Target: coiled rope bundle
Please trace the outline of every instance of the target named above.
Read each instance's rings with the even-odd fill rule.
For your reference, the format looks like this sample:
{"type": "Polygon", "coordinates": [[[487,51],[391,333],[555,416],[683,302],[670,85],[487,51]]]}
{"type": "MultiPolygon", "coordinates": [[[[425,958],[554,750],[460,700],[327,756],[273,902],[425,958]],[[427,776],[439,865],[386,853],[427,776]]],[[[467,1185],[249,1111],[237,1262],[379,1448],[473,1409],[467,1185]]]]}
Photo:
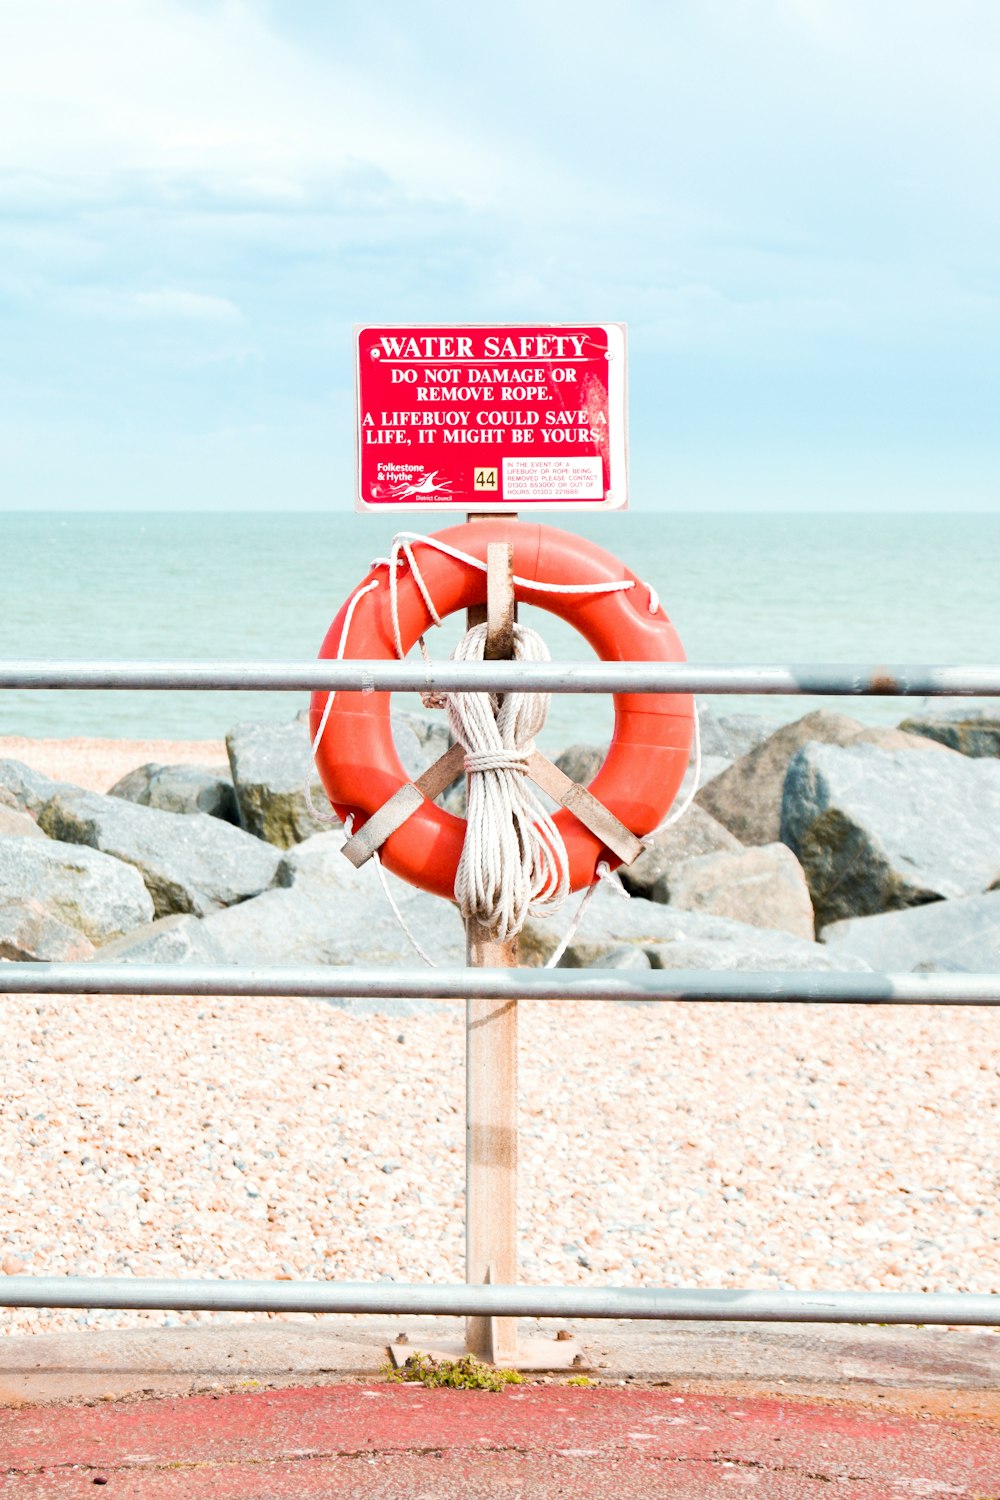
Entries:
{"type": "MultiPolygon", "coordinates": [[[[512,692],[506,694],[459,692],[447,695],[448,722],[456,739],[466,749],[465,768],[469,775],[466,836],[455,881],[455,898],[466,921],[473,920],[501,942],[518,934],[528,915],[553,915],[569,895],[568,859],[564,840],[527,776],[527,764],[548,715],[550,695],[512,692]]],[[[549,661],[551,656],[542,637],[530,627],[515,624],[513,656],[518,661],[549,661]]],[[[457,661],[484,660],[488,628],[483,624],[472,627],[451,655],[457,661]]]]}

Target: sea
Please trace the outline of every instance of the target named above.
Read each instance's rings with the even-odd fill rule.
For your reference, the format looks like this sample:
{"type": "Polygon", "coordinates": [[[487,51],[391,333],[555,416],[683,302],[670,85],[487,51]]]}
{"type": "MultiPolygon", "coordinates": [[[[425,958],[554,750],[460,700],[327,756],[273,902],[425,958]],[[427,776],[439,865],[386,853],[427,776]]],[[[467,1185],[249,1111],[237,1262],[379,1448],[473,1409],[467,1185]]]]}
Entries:
{"type": "MultiPolygon", "coordinates": [[[[701,664],[992,664],[1000,660],[1000,515],[633,512],[568,518],[572,529],[599,543],[655,586],[678,630],[689,660],[701,664]]],[[[305,660],[315,658],[332,618],[366,572],[371,558],[387,553],[394,529],[440,530],[439,515],[394,517],[278,511],[243,513],[0,512],[0,659],[305,660]]],[[[240,721],[290,718],[307,704],[302,693],[260,693],[0,690],[0,735],[58,738],[77,737],[201,739],[219,738],[240,721]]],[[[866,720],[892,723],[921,706],[921,700],[725,697],[712,700],[717,713],[752,712],[783,721],[824,704],[866,720]]],[[[554,697],[541,744],[551,755],[573,741],[606,742],[613,719],[609,701],[590,695],[554,697]]],[[[542,611],[525,611],[521,618],[541,629],[555,658],[585,661],[591,650],[569,627],[542,611]]],[[[462,629],[457,619],[429,635],[431,655],[447,657],[462,629]]],[[[565,526],[567,519],[545,515],[538,519],[565,526]]]]}

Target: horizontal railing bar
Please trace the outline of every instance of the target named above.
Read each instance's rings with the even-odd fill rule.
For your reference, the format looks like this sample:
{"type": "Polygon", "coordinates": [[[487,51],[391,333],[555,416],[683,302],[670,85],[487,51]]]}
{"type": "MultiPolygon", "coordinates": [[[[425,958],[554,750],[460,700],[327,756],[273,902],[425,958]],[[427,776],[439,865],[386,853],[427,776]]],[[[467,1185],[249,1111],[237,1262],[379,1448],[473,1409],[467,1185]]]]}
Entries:
{"type": "Polygon", "coordinates": [[[1000,1326],[1000,1296],[974,1293],[820,1292],[654,1288],[487,1285],[420,1285],[392,1283],[346,1283],[63,1277],[18,1275],[0,1278],[0,1306],[225,1311],[267,1311],[360,1314],[679,1320],[766,1321],[827,1323],[856,1322],[1000,1326]]]}
{"type": "Polygon", "coordinates": [[[447,661],[429,663],[380,661],[240,662],[194,661],[0,660],[0,689],[175,690],[256,690],[300,692],[329,689],[356,691],[534,691],[550,693],[656,693],[921,696],[1000,696],[1000,666],[842,665],[735,666],[653,662],[528,663],[522,662],[462,663],[447,661]]]}
{"type": "Polygon", "coordinates": [[[249,996],[281,996],[310,998],[465,999],[471,995],[503,1000],[708,1001],[1000,1006],[1000,974],[865,973],[798,971],[607,970],[597,969],[433,969],[391,970],[368,967],[311,966],[259,968],[230,965],[143,965],[136,964],[0,962],[0,993],[249,996]]]}

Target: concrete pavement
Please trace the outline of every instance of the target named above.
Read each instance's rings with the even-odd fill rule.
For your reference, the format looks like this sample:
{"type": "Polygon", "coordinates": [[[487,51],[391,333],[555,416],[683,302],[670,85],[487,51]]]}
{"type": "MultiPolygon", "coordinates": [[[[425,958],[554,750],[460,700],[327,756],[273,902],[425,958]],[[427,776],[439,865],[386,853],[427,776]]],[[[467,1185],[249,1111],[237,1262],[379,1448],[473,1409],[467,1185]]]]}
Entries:
{"type": "MultiPolygon", "coordinates": [[[[589,1320],[572,1325],[591,1377],[601,1381],[668,1384],[674,1389],[729,1390],[854,1402],[903,1411],[922,1411],[1000,1422],[1000,1332],[992,1330],[828,1325],[715,1323],[651,1323],[589,1320]]],[[[0,1338],[0,1404],[182,1394],[245,1388],[247,1380],[267,1387],[356,1380],[379,1375],[389,1343],[405,1330],[414,1349],[461,1337],[461,1321],[447,1318],[303,1317],[254,1322],[220,1316],[211,1321],[180,1327],[0,1338]]],[[[558,1322],[520,1320],[520,1334],[555,1341],[558,1322]]]]}
{"type": "MultiPolygon", "coordinates": [[[[1000,1500],[1000,1335],[984,1330],[800,1325],[580,1323],[573,1330],[585,1350],[593,1388],[568,1387],[564,1372],[495,1394],[385,1384],[377,1378],[389,1345],[404,1328],[414,1350],[461,1333],[456,1320],[342,1317],[248,1323],[222,1320],[179,1328],[14,1338],[0,1340],[0,1496],[20,1500],[62,1500],[100,1492],[136,1500],[309,1500],[312,1496],[481,1497],[660,1496],[704,1500],[749,1490],[760,1500],[830,1500],[911,1500],[915,1496],[1000,1500]]],[[[556,1324],[522,1321],[522,1333],[555,1340],[556,1324]]]]}

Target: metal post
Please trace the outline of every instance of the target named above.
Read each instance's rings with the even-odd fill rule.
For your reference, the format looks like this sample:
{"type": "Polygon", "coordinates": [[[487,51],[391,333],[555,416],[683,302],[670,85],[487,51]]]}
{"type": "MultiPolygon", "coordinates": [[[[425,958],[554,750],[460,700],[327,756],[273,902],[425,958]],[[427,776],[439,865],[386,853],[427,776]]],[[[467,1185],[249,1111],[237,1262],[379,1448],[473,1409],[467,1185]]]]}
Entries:
{"type": "MultiPolygon", "coordinates": [[[[516,1223],[517,1201],[517,999],[497,1000],[469,996],[466,1003],[466,1282],[513,1284],[517,1281],[516,1223]]],[[[468,628],[486,619],[488,632],[485,656],[491,660],[511,659],[516,611],[513,584],[513,547],[506,543],[489,543],[487,550],[487,606],[468,610],[468,628]]],[[[513,1364],[517,1357],[517,1323],[513,1317],[470,1316],[466,1321],[466,1344],[468,1351],[497,1364],[513,1364]]],[[[499,942],[475,922],[467,924],[467,966],[474,967],[516,968],[518,958],[518,938],[499,942]]]]}

